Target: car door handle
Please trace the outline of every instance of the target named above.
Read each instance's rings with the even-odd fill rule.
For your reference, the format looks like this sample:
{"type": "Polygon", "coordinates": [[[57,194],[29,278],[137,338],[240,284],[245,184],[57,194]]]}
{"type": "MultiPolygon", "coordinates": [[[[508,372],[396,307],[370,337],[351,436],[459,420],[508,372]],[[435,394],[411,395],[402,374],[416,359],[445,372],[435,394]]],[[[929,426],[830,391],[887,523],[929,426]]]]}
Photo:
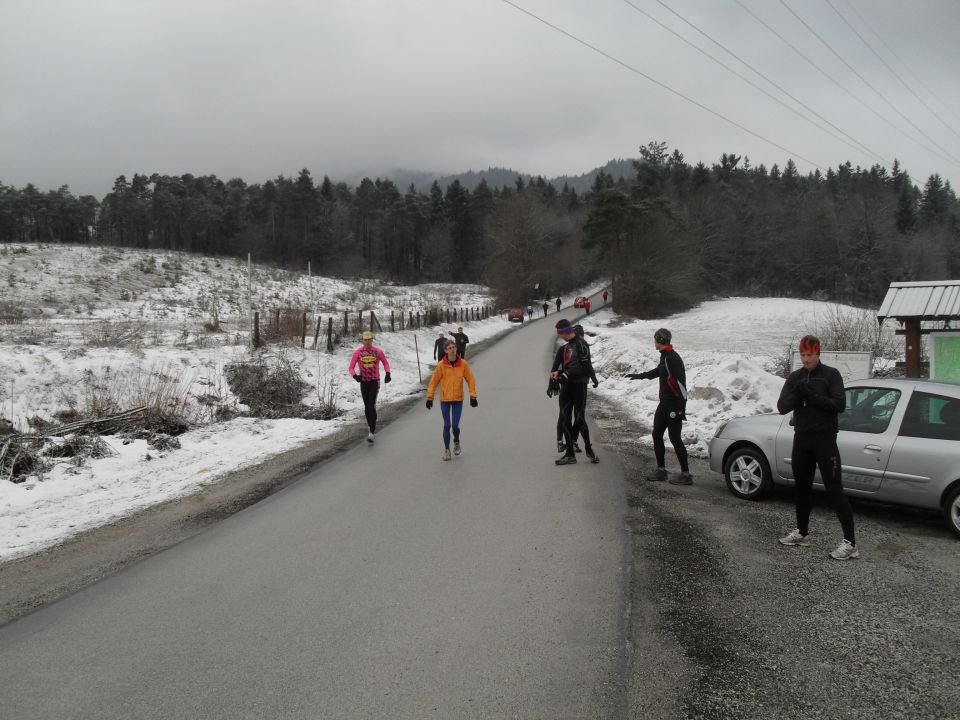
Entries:
{"type": "Polygon", "coordinates": [[[863,448],[865,453],[879,453],[883,450],[880,446],[874,445],[867,445],[863,448]]]}

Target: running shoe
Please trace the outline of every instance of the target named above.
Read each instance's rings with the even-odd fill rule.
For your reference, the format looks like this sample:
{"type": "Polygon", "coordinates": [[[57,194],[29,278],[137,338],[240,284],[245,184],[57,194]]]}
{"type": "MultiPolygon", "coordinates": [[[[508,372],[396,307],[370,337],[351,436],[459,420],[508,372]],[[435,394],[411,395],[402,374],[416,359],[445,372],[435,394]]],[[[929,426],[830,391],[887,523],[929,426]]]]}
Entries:
{"type": "Polygon", "coordinates": [[[585,452],[587,457],[590,459],[591,463],[595,464],[599,463],[599,459],[593,450],[592,446],[587,446],[585,452]]]}
{"type": "Polygon", "coordinates": [[[673,477],[669,479],[669,484],[682,485],[692,485],[693,483],[692,476],[689,471],[683,471],[677,476],[673,477]]]}
{"type": "Polygon", "coordinates": [[[562,441],[558,441],[557,446],[557,451],[560,453],[565,453],[566,449],[565,443],[562,441]]]}
{"type": "Polygon", "coordinates": [[[779,542],[784,545],[791,546],[801,546],[805,547],[810,545],[811,541],[809,535],[804,535],[800,533],[799,529],[794,529],[787,535],[779,539],[779,542]]]}
{"type": "Polygon", "coordinates": [[[450,461],[452,457],[450,449],[445,449],[443,453],[442,459],[445,461],[450,461]]]}
{"type": "Polygon", "coordinates": [[[559,466],[564,465],[576,464],[577,460],[575,456],[564,455],[564,456],[556,460],[555,464],[559,466]]]}
{"type": "Polygon", "coordinates": [[[453,454],[459,456],[461,453],[461,446],[459,441],[455,441],[454,444],[453,450],[453,454]]]}
{"type": "Polygon", "coordinates": [[[574,451],[577,453],[583,452],[582,451],[578,443],[575,442],[574,445],[574,451]]]}
{"type": "Polygon", "coordinates": [[[375,435],[371,430],[368,434],[367,438],[367,442],[370,443],[374,443],[375,439],[375,435]]]}
{"type": "Polygon", "coordinates": [[[666,481],[668,476],[666,469],[658,467],[654,473],[645,477],[646,481],[666,481]]]}
{"type": "Polygon", "coordinates": [[[830,557],[837,560],[845,560],[854,559],[859,557],[859,553],[855,545],[851,544],[848,540],[844,539],[836,549],[830,553],[830,557]]]}

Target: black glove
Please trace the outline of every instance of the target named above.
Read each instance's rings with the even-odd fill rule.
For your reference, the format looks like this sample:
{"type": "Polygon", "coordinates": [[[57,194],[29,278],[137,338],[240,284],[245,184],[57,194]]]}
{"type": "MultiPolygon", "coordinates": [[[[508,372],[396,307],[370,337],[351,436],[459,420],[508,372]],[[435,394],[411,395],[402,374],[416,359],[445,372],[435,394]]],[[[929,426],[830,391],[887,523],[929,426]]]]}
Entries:
{"type": "Polygon", "coordinates": [[[625,377],[632,380],[636,380],[643,379],[642,375],[638,373],[630,373],[625,376],[625,377]]]}
{"type": "Polygon", "coordinates": [[[599,384],[600,383],[596,380],[594,380],[592,384],[593,388],[597,388],[599,384]]]}
{"type": "Polygon", "coordinates": [[[478,407],[478,403],[477,398],[473,397],[470,400],[470,406],[474,408],[478,407]]]}
{"type": "Polygon", "coordinates": [[[385,373],[384,383],[390,383],[391,381],[391,374],[389,371],[385,373]]]}
{"type": "Polygon", "coordinates": [[[426,402],[426,409],[431,410],[433,406],[433,400],[431,399],[427,399],[426,402]]]}
{"type": "Polygon", "coordinates": [[[357,383],[361,382],[361,375],[357,374],[356,373],[353,377],[357,383]]]}

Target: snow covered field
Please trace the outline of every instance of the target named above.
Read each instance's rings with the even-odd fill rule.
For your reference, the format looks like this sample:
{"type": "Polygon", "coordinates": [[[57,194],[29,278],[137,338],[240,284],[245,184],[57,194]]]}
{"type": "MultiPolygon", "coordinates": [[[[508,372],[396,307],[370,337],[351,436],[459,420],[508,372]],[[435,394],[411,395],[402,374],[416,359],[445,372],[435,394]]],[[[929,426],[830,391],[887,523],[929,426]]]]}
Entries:
{"type": "MultiPolygon", "coordinates": [[[[247,265],[235,260],[102,248],[0,246],[0,279],[4,298],[16,299],[28,317],[22,324],[0,326],[0,415],[26,431],[26,418],[88,405],[105,378],[134,389],[144,376],[175,376],[183,386],[199,426],[178,437],[180,449],[158,452],[142,441],[103,437],[113,453],[78,465],[68,458],[47,473],[17,484],[0,480],[0,562],[25,555],[148,506],[194,492],[233,471],[334,432],[344,424],[362,421],[362,403],[345,370],[356,343],[348,339],[332,355],[308,349],[272,346],[266,353],[282,353],[315,391],[307,394],[308,404],[332,393],[344,414],[332,420],[238,418],[213,423],[209,407],[231,400],[222,369],[226,364],[249,357],[240,311],[245,302],[247,265]],[[128,342],[92,343],[125,322],[139,329],[128,342]],[[224,333],[203,332],[215,305],[224,333]]],[[[683,435],[692,454],[702,456],[717,425],[728,418],[773,411],[783,380],[771,373],[797,338],[815,330],[825,303],[779,299],[729,299],[709,302],[689,312],[658,320],[628,322],[606,310],[595,311],[583,322],[601,384],[596,391],[636,417],[650,422],[657,403],[657,381],[628,381],[622,375],[655,367],[658,357],[651,338],[658,326],[672,329],[675,347],[685,361],[690,398],[683,435]]],[[[251,289],[255,306],[317,307],[322,317],[349,309],[373,309],[386,318],[391,308],[470,307],[491,303],[484,287],[470,286],[383,287],[371,281],[345,282],[254,267],[251,289]]],[[[376,337],[393,367],[393,383],[381,387],[381,403],[422,392],[413,332],[381,333],[376,337]]],[[[520,326],[496,315],[488,320],[461,323],[473,343],[520,326]]],[[[428,378],[435,328],[416,332],[424,381],[428,378]]]]}

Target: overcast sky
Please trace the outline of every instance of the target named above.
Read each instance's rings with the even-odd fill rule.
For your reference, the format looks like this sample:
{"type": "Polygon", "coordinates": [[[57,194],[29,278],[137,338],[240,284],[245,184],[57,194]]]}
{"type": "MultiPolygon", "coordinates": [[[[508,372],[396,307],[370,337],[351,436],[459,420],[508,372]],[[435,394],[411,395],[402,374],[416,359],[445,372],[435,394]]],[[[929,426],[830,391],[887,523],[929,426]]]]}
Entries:
{"type": "Polygon", "coordinates": [[[121,173],[208,174],[255,183],[308,168],[316,180],[382,174],[393,167],[447,173],[501,166],[545,177],[582,174],[615,158],[637,157],[639,146],[658,139],[681,151],[688,162],[712,164],[725,152],[748,156],[753,165],[795,162],[803,173],[849,161],[860,166],[901,164],[920,185],[935,171],[960,190],[960,1],[952,0],[442,0],[0,0],[0,182],[20,188],[31,181],[43,191],[67,184],[74,193],[103,196],[121,173]],[[667,31],[658,21],[778,99],[779,103],[667,31]],[[714,40],[773,82],[774,86],[722,49],[714,40]]]}

